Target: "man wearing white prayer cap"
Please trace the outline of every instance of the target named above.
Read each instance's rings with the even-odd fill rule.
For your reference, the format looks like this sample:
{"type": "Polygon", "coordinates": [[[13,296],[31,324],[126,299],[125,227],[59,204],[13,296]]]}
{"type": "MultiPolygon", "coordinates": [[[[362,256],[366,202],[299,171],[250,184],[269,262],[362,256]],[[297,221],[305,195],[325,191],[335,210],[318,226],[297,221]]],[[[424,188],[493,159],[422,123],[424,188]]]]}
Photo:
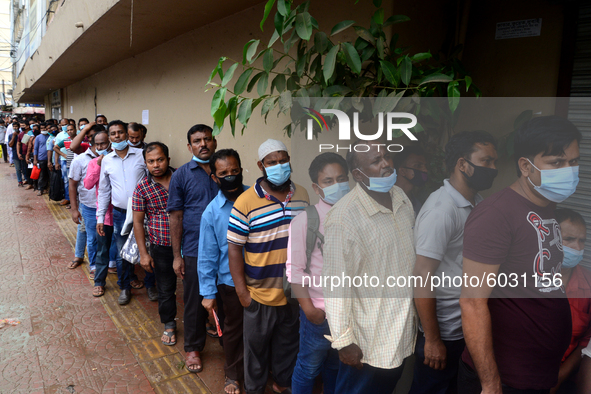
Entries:
{"type": "Polygon", "coordinates": [[[263,175],[251,188],[242,193],[235,202],[230,217],[227,237],[230,270],[237,294],[244,309],[244,343],[245,393],[265,393],[269,366],[273,372],[273,392],[290,393],[291,379],[299,347],[299,320],[297,299],[289,303],[283,291],[283,278],[287,256],[288,231],[291,220],[309,204],[309,197],[305,188],[294,183],[290,180],[291,172],[290,157],[284,143],[273,139],[269,139],[259,146],[257,164],[263,175]]]}

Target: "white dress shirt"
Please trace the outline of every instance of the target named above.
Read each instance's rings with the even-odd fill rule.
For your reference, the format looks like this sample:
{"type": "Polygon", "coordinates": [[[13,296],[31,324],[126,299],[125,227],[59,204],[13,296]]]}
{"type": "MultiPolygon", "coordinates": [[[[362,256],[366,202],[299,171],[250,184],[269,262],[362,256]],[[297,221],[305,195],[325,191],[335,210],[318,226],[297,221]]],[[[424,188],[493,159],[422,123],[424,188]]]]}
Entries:
{"type": "Polygon", "coordinates": [[[87,170],[89,162],[98,156],[92,151],[92,149],[88,147],[84,154],[75,157],[70,166],[68,178],[78,182],[77,193],[79,202],[88,207],[94,209],[96,206],[96,192],[94,187],[89,190],[85,188],[83,183],[87,170]]]}
{"type": "Polygon", "coordinates": [[[98,193],[97,223],[104,223],[104,217],[111,202],[115,208],[127,209],[128,198],[131,198],[138,182],[146,175],[146,168],[145,163],[141,149],[129,147],[126,155],[122,160],[115,151],[110,153],[102,160],[98,193]]]}
{"type": "Polygon", "coordinates": [[[13,129],[13,125],[11,124],[9,124],[6,130],[5,141],[4,143],[7,144],[9,143],[11,138],[14,131],[13,129]]]}

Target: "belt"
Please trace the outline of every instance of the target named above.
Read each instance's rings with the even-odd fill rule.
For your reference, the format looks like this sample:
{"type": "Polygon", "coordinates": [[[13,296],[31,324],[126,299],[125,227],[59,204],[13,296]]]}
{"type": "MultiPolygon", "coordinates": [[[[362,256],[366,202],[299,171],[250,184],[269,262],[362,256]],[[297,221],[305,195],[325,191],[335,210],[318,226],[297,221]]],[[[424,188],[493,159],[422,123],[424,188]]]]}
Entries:
{"type": "Polygon", "coordinates": [[[113,206],[113,209],[121,213],[126,213],[127,211],[126,209],[122,209],[115,206],[113,206]]]}

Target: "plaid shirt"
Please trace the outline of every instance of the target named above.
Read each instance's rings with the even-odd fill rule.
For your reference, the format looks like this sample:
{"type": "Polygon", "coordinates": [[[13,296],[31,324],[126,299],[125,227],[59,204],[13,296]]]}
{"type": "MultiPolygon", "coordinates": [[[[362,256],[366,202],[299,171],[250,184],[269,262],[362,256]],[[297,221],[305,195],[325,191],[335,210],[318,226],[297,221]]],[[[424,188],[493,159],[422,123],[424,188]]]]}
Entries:
{"type": "Polygon", "coordinates": [[[154,181],[149,173],[138,184],[133,194],[132,207],[132,211],[142,211],[146,213],[147,224],[150,243],[162,246],[171,246],[171,241],[169,219],[169,215],[166,210],[169,193],[162,185],[154,181]]]}

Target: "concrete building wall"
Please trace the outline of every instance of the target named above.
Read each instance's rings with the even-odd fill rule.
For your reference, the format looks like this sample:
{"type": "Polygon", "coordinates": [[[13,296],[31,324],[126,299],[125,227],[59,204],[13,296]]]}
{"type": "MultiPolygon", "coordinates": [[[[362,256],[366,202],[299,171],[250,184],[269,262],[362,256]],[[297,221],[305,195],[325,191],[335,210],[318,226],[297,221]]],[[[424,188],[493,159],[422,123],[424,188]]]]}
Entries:
{"type": "MultiPolygon", "coordinates": [[[[107,115],[109,120],[118,119],[141,122],[143,110],[149,110],[148,141],[159,140],[170,146],[173,166],[179,166],[192,158],[186,147],[186,131],[196,123],[214,124],[209,111],[213,91],[205,92],[207,79],[221,55],[238,60],[242,58],[242,47],[251,38],[260,38],[263,43],[269,42],[271,25],[269,20],[264,33],[259,28],[263,4],[178,37],[151,50],[129,59],[68,87],[63,92],[64,116],[76,118],[95,116],[94,96],[96,88],[96,112],[107,115]]],[[[218,138],[218,147],[232,147],[238,150],[242,157],[246,183],[252,183],[260,174],[256,167],[256,151],[259,144],[270,137],[281,139],[289,145],[289,139],[281,132],[288,119],[284,117],[269,116],[267,125],[258,116],[261,107],[257,107],[243,136],[238,132],[235,138],[231,135],[228,124],[218,138]]],[[[332,27],[341,20],[354,18],[361,23],[369,20],[375,8],[361,3],[350,8],[336,7],[342,2],[333,0],[311,7],[311,14],[317,17],[322,29],[329,32],[332,27]]],[[[340,40],[354,39],[352,29],[339,36],[340,40]]],[[[298,175],[295,181],[307,183],[305,178],[298,175]]],[[[240,74],[240,66],[235,73],[235,81],[240,74]]],[[[392,7],[387,7],[386,13],[392,12],[392,7]]]]}
{"type": "MultiPolygon", "coordinates": [[[[149,110],[148,140],[160,140],[170,146],[173,166],[179,166],[191,158],[186,146],[186,130],[195,123],[212,124],[210,105],[213,91],[205,92],[205,84],[220,55],[241,60],[243,44],[252,38],[259,38],[265,43],[270,36],[270,20],[264,34],[258,27],[263,8],[262,4],[182,35],[155,48],[123,61],[90,77],[66,87],[62,92],[62,115],[74,118],[95,116],[95,111],[107,115],[110,120],[141,121],[143,110],[149,110]]],[[[475,84],[480,87],[486,96],[551,96],[555,94],[562,27],[561,7],[547,2],[531,2],[530,7],[510,7],[490,1],[474,2],[469,21],[464,57],[464,62],[473,75],[475,84]],[[505,40],[494,40],[495,23],[535,17],[543,17],[542,36],[505,40]],[[494,13],[491,9],[503,10],[494,13]]],[[[415,52],[430,50],[435,54],[455,33],[447,31],[448,20],[456,14],[455,3],[448,4],[433,0],[419,6],[414,2],[385,2],[386,14],[405,14],[411,17],[411,23],[396,25],[396,32],[400,33],[400,42],[415,52]]],[[[261,108],[257,108],[243,136],[232,137],[227,126],[218,138],[218,147],[233,147],[243,155],[246,182],[251,183],[260,174],[255,166],[257,146],[267,138],[274,137],[289,142],[282,130],[288,120],[270,115],[267,125],[257,116],[261,108]]],[[[317,18],[322,29],[328,32],[337,21],[352,19],[363,25],[375,10],[368,2],[342,7],[342,1],[331,0],[312,3],[311,14],[317,18]]],[[[491,119],[485,128],[500,137],[508,132],[508,119],[491,119]]],[[[503,163],[501,173],[493,191],[505,186],[513,179],[512,167],[503,163]]],[[[296,173],[293,178],[300,183],[308,184],[306,173],[296,173]]],[[[340,40],[354,39],[352,29],[338,36],[340,40]]],[[[511,109],[516,115],[528,107],[511,109]]],[[[240,67],[234,75],[237,79],[240,67]]]]}

